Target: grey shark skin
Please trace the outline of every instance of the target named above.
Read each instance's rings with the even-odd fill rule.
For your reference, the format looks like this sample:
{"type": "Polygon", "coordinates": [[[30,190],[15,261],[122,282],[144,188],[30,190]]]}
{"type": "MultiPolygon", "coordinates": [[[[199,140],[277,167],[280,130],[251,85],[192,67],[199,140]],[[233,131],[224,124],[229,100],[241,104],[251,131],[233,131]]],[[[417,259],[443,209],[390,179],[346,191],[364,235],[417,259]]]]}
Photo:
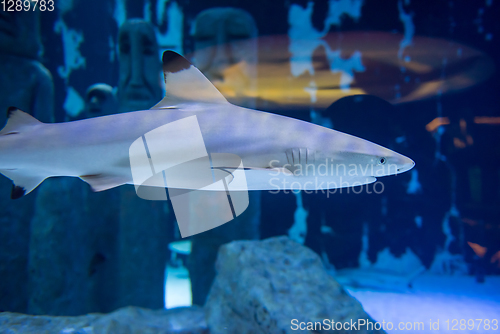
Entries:
{"type": "MultiPolygon", "coordinates": [[[[231,105],[199,70],[175,52],[167,51],[163,55],[166,95],[163,100],[151,109],[63,123],[46,124],[15,108],[9,108],[7,125],[0,131],[0,172],[13,181],[14,185],[11,197],[18,198],[30,192],[46,178],[56,176],[78,177],[90,184],[94,191],[100,191],[126,184],[133,184],[129,155],[129,148],[134,141],[155,128],[191,116],[196,116],[208,153],[231,153],[239,156],[243,161],[248,190],[274,190],[297,189],[307,190],[337,188],[374,182],[376,177],[397,174],[411,169],[414,165],[412,160],[388,149],[356,137],[310,123],[286,117],[231,105]]],[[[173,157],[191,148],[180,141],[175,151],[163,153],[173,157]]],[[[221,170],[229,166],[223,161],[212,167],[221,170]]],[[[178,128],[179,133],[186,129],[178,128]]]]}

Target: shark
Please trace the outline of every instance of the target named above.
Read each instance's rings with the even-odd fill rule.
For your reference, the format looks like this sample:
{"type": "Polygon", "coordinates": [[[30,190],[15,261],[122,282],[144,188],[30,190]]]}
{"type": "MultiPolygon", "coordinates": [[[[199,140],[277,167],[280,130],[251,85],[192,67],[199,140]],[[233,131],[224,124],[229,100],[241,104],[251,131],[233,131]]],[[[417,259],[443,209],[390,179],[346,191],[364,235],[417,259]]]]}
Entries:
{"type": "MultiPolygon", "coordinates": [[[[89,184],[94,191],[101,191],[127,184],[134,184],[131,166],[130,147],[136,139],[160,126],[189,117],[196,116],[208,154],[229,153],[241,158],[246,180],[245,190],[311,190],[328,189],[373,183],[379,177],[399,174],[409,170],[415,165],[411,159],[396,152],[355,136],[307,122],[279,115],[232,105],[203,74],[184,57],[173,51],[164,51],[162,58],[166,94],[162,100],[150,109],[110,115],[69,122],[55,123],[43,123],[15,107],[8,107],[6,124],[0,132],[0,173],[13,181],[11,198],[16,199],[27,195],[48,177],[77,177],[89,184]]],[[[228,174],[242,166],[233,165],[232,159],[212,161],[212,169],[228,174]]],[[[172,151],[163,152],[168,159],[191,149],[189,142],[180,141],[174,145],[167,145],[172,151]]],[[[190,130],[179,126],[176,130],[179,134],[190,130]]],[[[176,141],[174,135],[163,140],[176,141]]],[[[195,172],[185,178],[197,178],[195,172]]],[[[175,184],[182,189],[182,180],[175,184]]]]}
{"type": "Polygon", "coordinates": [[[338,270],[333,276],[337,282],[344,286],[345,286],[355,289],[369,289],[381,291],[403,292],[407,292],[411,291],[413,281],[427,270],[423,265],[411,271],[406,273],[401,273],[394,271],[372,268],[349,268],[338,270]]]}

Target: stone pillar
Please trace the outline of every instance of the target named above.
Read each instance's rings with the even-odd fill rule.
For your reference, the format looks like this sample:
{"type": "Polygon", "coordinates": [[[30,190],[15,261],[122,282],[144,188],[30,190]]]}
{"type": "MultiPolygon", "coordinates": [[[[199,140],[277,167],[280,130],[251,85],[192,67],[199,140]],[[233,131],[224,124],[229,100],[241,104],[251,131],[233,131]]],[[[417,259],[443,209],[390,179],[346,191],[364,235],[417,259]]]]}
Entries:
{"type": "Polygon", "coordinates": [[[118,248],[117,293],[114,309],[129,305],[155,309],[164,307],[164,292],[165,268],[168,258],[168,244],[169,240],[167,219],[168,215],[167,203],[160,201],[147,201],[138,197],[133,186],[126,185],[120,188],[120,204],[119,231],[117,237],[118,248]]]}
{"type": "MultiPolygon", "coordinates": [[[[0,128],[6,123],[6,111],[9,106],[15,106],[45,122],[53,122],[53,84],[51,75],[48,71],[38,60],[42,52],[39,24],[39,11],[22,11],[15,14],[0,12],[0,18],[3,22],[3,28],[0,32],[0,92],[0,128]]],[[[10,199],[12,181],[0,175],[0,310],[19,312],[27,312],[28,298],[28,265],[30,234],[30,221],[32,216],[36,192],[16,201],[10,199]]]]}
{"type": "Polygon", "coordinates": [[[64,315],[77,315],[86,313],[89,309],[87,303],[87,281],[88,273],[84,264],[88,262],[92,255],[88,246],[92,231],[85,224],[87,223],[82,208],[84,204],[84,190],[80,180],[71,178],[53,178],[39,187],[35,208],[35,214],[31,223],[31,231],[29,265],[29,287],[30,291],[28,313],[33,314],[64,315]]]}
{"type": "MultiPolygon", "coordinates": [[[[133,186],[121,186],[120,191],[120,208],[117,238],[117,272],[115,308],[130,305],[151,308],[160,308],[164,306],[164,276],[168,255],[168,204],[164,202],[147,201],[138,197],[133,186]]],[[[162,97],[160,84],[161,66],[155,33],[150,23],[139,19],[133,19],[125,22],[119,29],[119,63],[120,71],[118,96],[119,112],[125,112],[148,109],[160,101],[162,97]]]]}
{"type": "MultiPolygon", "coordinates": [[[[237,105],[251,108],[255,107],[255,100],[252,93],[256,88],[257,45],[255,39],[257,35],[257,28],[254,20],[250,14],[243,10],[234,8],[212,8],[202,12],[196,17],[193,32],[193,36],[195,43],[194,63],[223,94],[229,90],[232,97],[228,100],[237,105]]],[[[249,205],[246,211],[235,219],[223,225],[192,237],[192,250],[189,256],[187,264],[191,279],[192,297],[193,304],[204,305],[207,296],[215,276],[215,262],[219,248],[223,244],[234,240],[249,239],[259,239],[260,211],[261,191],[250,191],[249,196],[249,205]]]]}

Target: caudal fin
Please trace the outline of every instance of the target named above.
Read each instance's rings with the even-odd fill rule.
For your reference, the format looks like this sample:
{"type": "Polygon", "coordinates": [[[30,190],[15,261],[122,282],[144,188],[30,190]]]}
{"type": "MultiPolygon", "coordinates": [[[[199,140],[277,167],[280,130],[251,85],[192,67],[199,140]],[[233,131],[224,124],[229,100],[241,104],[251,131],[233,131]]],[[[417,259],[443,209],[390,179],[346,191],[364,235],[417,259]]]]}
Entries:
{"type": "MultiPolygon", "coordinates": [[[[11,195],[11,199],[18,199],[29,193],[41,183],[46,177],[37,176],[31,175],[25,171],[18,169],[6,169],[4,170],[0,170],[0,173],[12,180],[13,184],[11,195]]],[[[4,128],[0,132],[0,136],[17,135],[29,129],[34,126],[43,124],[32,116],[15,107],[9,107],[7,110],[7,122],[4,128]]]]}

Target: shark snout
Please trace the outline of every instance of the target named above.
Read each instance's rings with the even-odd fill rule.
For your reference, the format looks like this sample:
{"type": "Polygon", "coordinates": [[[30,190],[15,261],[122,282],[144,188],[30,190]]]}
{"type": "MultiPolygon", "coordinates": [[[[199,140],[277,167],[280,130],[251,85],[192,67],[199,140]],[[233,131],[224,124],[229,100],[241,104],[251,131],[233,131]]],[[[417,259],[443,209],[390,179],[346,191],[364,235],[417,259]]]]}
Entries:
{"type": "Polygon", "coordinates": [[[411,170],[415,165],[414,161],[412,159],[405,157],[404,156],[404,161],[400,164],[398,166],[397,172],[400,173],[402,173],[411,170]]]}

